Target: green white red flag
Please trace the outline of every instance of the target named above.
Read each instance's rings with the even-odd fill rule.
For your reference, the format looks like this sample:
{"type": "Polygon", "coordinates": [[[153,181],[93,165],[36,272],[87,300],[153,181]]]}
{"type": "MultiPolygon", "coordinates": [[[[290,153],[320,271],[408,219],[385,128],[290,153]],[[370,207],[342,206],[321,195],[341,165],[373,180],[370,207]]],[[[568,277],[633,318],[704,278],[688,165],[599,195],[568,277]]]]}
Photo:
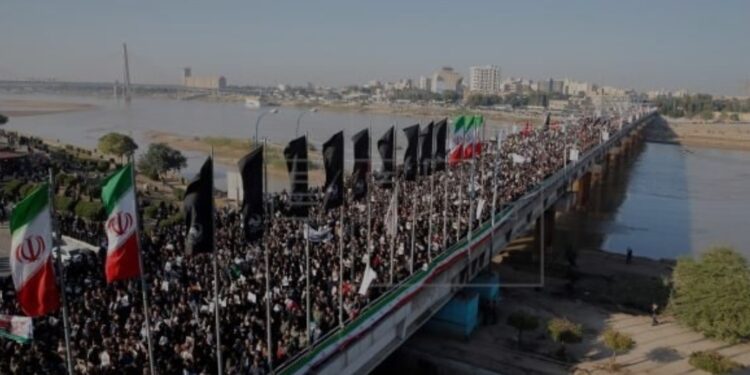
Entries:
{"type": "Polygon", "coordinates": [[[108,242],[105,270],[107,283],[133,278],[140,275],[139,252],[137,234],[137,220],[135,194],[133,179],[132,164],[128,164],[106,179],[102,188],[102,201],[108,216],[105,225],[108,242]]]}
{"type": "Polygon", "coordinates": [[[49,184],[45,183],[34,190],[13,209],[10,221],[11,242],[10,255],[10,261],[11,271],[19,304],[26,315],[33,317],[42,316],[58,309],[60,305],[60,297],[58,287],[56,283],[52,259],[52,249],[53,245],[49,195],[49,184]]]}
{"type": "Polygon", "coordinates": [[[453,121],[454,127],[451,143],[452,143],[451,150],[449,154],[448,161],[450,165],[454,165],[458,163],[463,160],[464,152],[464,136],[467,117],[465,116],[459,116],[453,121]]]}
{"type": "Polygon", "coordinates": [[[33,337],[33,325],[32,318],[23,316],[18,316],[4,315],[0,314],[0,337],[4,337],[23,344],[30,342],[33,337]]]}

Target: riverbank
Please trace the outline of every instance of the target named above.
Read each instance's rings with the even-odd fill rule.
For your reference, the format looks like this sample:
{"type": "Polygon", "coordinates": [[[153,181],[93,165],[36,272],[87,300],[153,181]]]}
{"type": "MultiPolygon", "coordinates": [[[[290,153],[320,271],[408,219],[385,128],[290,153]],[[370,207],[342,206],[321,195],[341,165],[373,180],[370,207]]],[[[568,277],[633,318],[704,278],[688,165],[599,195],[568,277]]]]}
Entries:
{"type": "Polygon", "coordinates": [[[646,137],[648,141],[681,145],[692,147],[710,148],[732,150],[750,151],[750,123],[704,123],[675,120],[669,118],[661,117],[646,129],[646,137]]]}
{"type": "MultiPolygon", "coordinates": [[[[197,152],[209,154],[213,148],[216,163],[231,167],[236,167],[238,161],[252,149],[251,141],[225,137],[191,137],[162,131],[148,130],[144,135],[153,143],[164,143],[180,151],[197,152]]],[[[268,143],[266,153],[269,177],[272,180],[287,178],[288,174],[284,157],[282,145],[268,143]]],[[[310,145],[308,154],[311,159],[311,165],[309,177],[312,184],[322,184],[324,177],[321,158],[314,148],[310,145]]]]}
{"type": "Polygon", "coordinates": [[[475,374],[480,373],[501,373],[506,375],[541,374],[608,374],[608,364],[611,354],[600,339],[603,332],[611,328],[630,335],[635,342],[634,349],[616,358],[622,373],[649,373],[653,374],[700,373],[687,362],[691,353],[698,350],[714,350],[745,366],[750,366],[750,344],[728,344],[708,338],[677,323],[665,309],[666,299],[654,299],[659,307],[658,325],[654,326],[648,312],[628,306],[629,294],[650,294],[642,285],[670,279],[674,261],[634,257],[629,265],[622,254],[580,249],[577,257],[578,280],[572,295],[568,286],[569,280],[556,271],[560,264],[554,264],[557,255],[553,252],[543,288],[502,288],[497,317],[494,322],[486,322],[464,340],[427,330],[420,330],[403,345],[392,361],[399,366],[413,365],[416,369],[430,366],[442,370],[435,373],[475,374]],[[566,345],[563,352],[560,345],[552,340],[547,330],[547,322],[554,318],[564,318],[581,325],[581,342],[566,345]],[[538,318],[538,327],[523,333],[523,346],[518,345],[516,329],[507,324],[507,318],[519,310],[538,318]]]}
{"type": "Polygon", "coordinates": [[[75,112],[89,110],[96,107],[94,104],[59,101],[39,100],[15,99],[4,99],[0,101],[0,112],[10,118],[54,114],[58,113],[75,112]]]}

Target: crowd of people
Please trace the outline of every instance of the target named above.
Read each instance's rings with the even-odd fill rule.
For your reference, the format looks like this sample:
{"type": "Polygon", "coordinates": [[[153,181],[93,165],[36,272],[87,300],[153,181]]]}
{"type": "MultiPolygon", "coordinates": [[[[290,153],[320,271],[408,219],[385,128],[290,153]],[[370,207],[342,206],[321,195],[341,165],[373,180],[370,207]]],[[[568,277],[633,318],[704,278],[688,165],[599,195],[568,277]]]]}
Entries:
{"type": "MultiPolygon", "coordinates": [[[[613,134],[620,128],[614,120],[584,118],[574,125],[529,129],[505,136],[499,146],[492,140],[484,140],[481,153],[471,160],[410,182],[398,177],[397,231],[394,239],[389,235],[386,220],[395,188],[370,183],[369,198],[354,202],[349,191],[342,210],[325,211],[319,203],[311,208],[309,223],[318,236],[305,241],[305,222],[285,215],[291,197],[285,192],[269,194],[274,210],[263,240],[247,244],[243,238],[240,216],[236,208],[224,207],[216,211],[216,255],[219,263],[221,349],[225,373],[262,374],[276,368],[362,312],[370,302],[410,276],[474,228],[489,219],[494,206],[497,210],[528,192],[565,164],[568,150],[573,144],[582,154],[599,143],[603,130],[613,134]],[[358,293],[367,265],[374,270],[378,277],[366,293],[358,293]],[[270,295],[271,348],[267,342],[266,295],[270,295]],[[309,246],[309,281],[306,277],[306,246],[309,246]],[[265,293],[267,280],[271,293],[265,293]]],[[[213,296],[213,259],[211,254],[184,255],[186,228],[182,225],[158,225],[180,211],[180,204],[161,205],[155,216],[156,223],[143,234],[142,246],[147,280],[155,366],[163,374],[207,374],[216,372],[216,338],[213,296]]],[[[77,374],[147,373],[149,360],[140,285],[136,280],[106,285],[104,275],[104,237],[101,224],[68,217],[58,220],[62,232],[99,246],[103,250],[68,262],[64,267],[70,319],[72,360],[77,374]]],[[[61,312],[34,320],[34,340],[25,346],[5,339],[0,342],[0,373],[65,373],[65,351],[61,312]]],[[[0,314],[20,314],[10,277],[0,280],[0,314]]],[[[318,203],[325,196],[318,187],[310,190],[318,203]]]]}

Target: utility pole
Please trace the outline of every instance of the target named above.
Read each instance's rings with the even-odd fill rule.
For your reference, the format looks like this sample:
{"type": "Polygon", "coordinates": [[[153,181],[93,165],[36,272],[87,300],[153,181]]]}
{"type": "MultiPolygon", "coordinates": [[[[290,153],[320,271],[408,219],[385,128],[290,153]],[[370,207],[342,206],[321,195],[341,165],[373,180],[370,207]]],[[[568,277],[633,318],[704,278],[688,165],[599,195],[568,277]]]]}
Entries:
{"type": "Polygon", "coordinates": [[[127,47],[126,43],[123,43],[123,47],[124,69],[124,91],[123,95],[126,102],[130,102],[131,100],[130,74],[129,69],[128,56],[127,47]]]}

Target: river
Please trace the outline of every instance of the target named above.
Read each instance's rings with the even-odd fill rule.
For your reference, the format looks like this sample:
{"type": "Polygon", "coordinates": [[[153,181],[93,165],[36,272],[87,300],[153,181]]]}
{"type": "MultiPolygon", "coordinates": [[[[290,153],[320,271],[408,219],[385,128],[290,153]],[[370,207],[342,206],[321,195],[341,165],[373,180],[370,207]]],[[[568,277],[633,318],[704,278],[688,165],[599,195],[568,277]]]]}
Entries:
{"type": "Polygon", "coordinates": [[[571,212],[560,218],[559,232],[570,241],[580,246],[624,253],[630,246],[635,255],[673,259],[683,255],[695,255],[713,246],[722,245],[732,246],[750,259],[750,232],[746,228],[750,212],[750,152],[688,147],[648,142],[643,144],[639,152],[617,173],[611,173],[598,189],[593,190],[591,200],[585,212],[571,212]]]}
{"type": "MultiPolygon", "coordinates": [[[[750,231],[745,228],[750,212],[750,152],[680,147],[675,145],[645,143],[640,152],[618,173],[611,173],[601,188],[595,190],[587,212],[572,212],[561,217],[558,226],[570,240],[583,246],[621,252],[631,247],[635,254],[658,258],[673,258],[686,254],[695,254],[712,245],[725,244],[737,248],[750,257],[750,231]]],[[[0,94],[0,99],[60,100],[95,104],[94,110],[12,118],[6,128],[85,147],[95,147],[99,136],[112,131],[131,134],[143,151],[148,143],[145,133],[152,130],[191,136],[219,136],[249,138],[253,136],[255,121],[260,111],[247,109],[240,103],[220,103],[135,97],[130,105],[111,99],[84,97],[0,94]]],[[[372,127],[374,142],[392,125],[405,126],[434,119],[368,114],[320,111],[303,117],[302,132],[308,132],[312,143],[318,145],[335,132],[343,129],[347,138],[363,128],[372,127]]],[[[264,116],[259,137],[281,145],[294,137],[297,117],[302,109],[281,108],[279,114],[264,116]]],[[[206,155],[188,151],[188,167],[184,174],[189,177],[195,174],[206,155]]],[[[217,187],[225,187],[224,174],[228,168],[217,165],[217,187]]],[[[375,155],[375,168],[379,158],[375,155]]]]}

